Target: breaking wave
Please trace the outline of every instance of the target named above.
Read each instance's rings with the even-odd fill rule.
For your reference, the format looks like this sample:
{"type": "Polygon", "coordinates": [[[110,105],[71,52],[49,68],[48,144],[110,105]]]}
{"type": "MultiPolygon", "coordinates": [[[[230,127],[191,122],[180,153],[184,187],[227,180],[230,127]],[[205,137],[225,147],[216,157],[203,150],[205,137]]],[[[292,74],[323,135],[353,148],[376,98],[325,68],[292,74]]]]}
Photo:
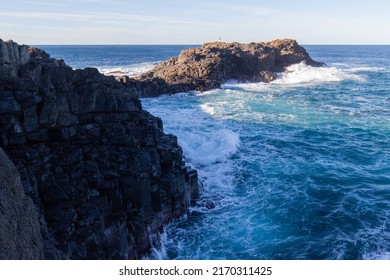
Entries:
{"type": "Polygon", "coordinates": [[[145,62],[147,63],[142,63],[131,65],[127,67],[114,67],[116,68],[110,67],[99,67],[98,69],[102,74],[107,75],[118,76],[122,76],[126,75],[130,77],[138,76],[139,75],[151,69],[159,63],[155,62],[153,63],[149,62],[145,62]]]}

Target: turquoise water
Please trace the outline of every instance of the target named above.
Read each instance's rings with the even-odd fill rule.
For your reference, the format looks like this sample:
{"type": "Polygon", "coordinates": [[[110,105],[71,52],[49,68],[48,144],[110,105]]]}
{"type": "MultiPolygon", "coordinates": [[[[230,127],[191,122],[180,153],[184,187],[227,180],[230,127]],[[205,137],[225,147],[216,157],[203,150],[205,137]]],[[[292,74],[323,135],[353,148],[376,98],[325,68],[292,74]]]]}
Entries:
{"type": "MultiPolygon", "coordinates": [[[[162,245],[152,251],[150,258],[181,259],[390,259],[390,46],[306,46],[313,59],[326,62],[328,68],[312,68],[301,64],[290,67],[289,71],[270,84],[238,84],[233,81],[225,84],[222,89],[199,93],[193,92],[142,100],[143,107],[163,119],[165,131],[177,135],[187,161],[198,170],[204,189],[197,204],[189,209],[189,216],[167,226],[162,237],[162,245]]],[[[117,67],[141,70],[151,67],[154,61],[138,56],[138,61],[120,66],[113,51],[111,64],[97,65],[104,71],[117,67]]],[[[165,60],[168,55],[166,51],[156,56],[155,61],[165,60]]],[[[173,55],[184,47],[166,46],[173,55]]]]}

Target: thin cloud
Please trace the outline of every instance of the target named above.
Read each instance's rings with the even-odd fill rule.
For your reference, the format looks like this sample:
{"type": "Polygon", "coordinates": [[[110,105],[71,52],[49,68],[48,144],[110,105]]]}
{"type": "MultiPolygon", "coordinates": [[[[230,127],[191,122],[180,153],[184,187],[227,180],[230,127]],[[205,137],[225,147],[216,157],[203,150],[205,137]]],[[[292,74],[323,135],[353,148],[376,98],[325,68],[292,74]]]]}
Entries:
{"type": "Polygon", "coordinates": [[[42,6],[40,5],[55,7],[65,7],[65,4],[61,2],[49,1],[22,1],[23,4],[37,6],[42,6]]]}
{"type": "Polygon", "coordinates": [[[178,18],[166,17],[151,16],[147,15],[131,14],[107,13],[77,13],[69,14],[50,12],[52,13],[44,12],[0,12],[0,16],[5,17],[21,18],[40,19],[60,20],[77,21],[85,21],[98,22],[105,21],[123,23],[123,20],[132,21],[143,21],[167,23],[179,23],[188,22],[187,20],[178,18]]]}
{"type": "Polygon", "coordinates": [[[60,20],[71,20],[71,21],[75,20],[84,21],[88,20],[88,17],[84,15],[80,14],[67,14],[57,13],[35,12],[0,12],[0,16],[2,17],[6,17],[30,19],[39,19],[60,20]]]}
{"type": "Polygon", "coordinates": [[[132,23],[143,22],[166,24],[209,25],[208,24],[228,26],[230,23],[208,22],[202,22],[181,18],[176,17],[156,16],[137,14],[111,13],[72,13],[42,12],[0,12],[0,17],[20,18],[27,19],[44,19],[49,20],[76,21],[97,23],[104,24],[120,24],[120,25],[132,23]]]}
{"type": "MultiPolygon", "coordinates": [[[[22,3],[27,4],[31,4],[35,5],[36,4],[40,5],[55,6],[59,6],[63,7],[68,5],[70,4],[63,1],[58,1],[54,0],[50,1],[40,0],[42,1],[36,0],[38,1],[21,1],[22,3]]],[[[108,4],[119,3],[123,2],[122,3],[124,2],[120,0],[71,0],[67,2],[72,2],[81,3],[79,2],[86,3],[101,3],[108,4]]]]}

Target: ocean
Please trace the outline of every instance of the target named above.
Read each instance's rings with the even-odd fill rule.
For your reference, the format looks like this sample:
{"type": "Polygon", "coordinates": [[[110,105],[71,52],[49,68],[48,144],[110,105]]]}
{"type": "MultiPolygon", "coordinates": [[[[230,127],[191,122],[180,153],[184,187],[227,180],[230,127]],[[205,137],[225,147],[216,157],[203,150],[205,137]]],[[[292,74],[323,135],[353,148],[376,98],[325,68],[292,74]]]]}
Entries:
{"type": "MultiPolygon", "coordinates": [[[[203,189],[197,204],[190,208],[187,216],[166,226],[161,237],[161,244],[152,249],[149,259],[390,259],[390,46],[305,46],[312,58],[327,63],[326,68],[313,68],[303,64],[293,65],[275,81],[268,84],[227,82],[222,88],[201,93],[191,92],[142,100],[143,107],[163,120],[165,132],[177,135],[179,143],[183,148],[186,162],[198,170],[203,189]]],[[[181,50],[191,46],[41,46],[54,57],[64,58],[66,63],[74,68],[97,67],[102,73],[119,72],[135,75],[170,57],[177,56],[181,50]]]]}

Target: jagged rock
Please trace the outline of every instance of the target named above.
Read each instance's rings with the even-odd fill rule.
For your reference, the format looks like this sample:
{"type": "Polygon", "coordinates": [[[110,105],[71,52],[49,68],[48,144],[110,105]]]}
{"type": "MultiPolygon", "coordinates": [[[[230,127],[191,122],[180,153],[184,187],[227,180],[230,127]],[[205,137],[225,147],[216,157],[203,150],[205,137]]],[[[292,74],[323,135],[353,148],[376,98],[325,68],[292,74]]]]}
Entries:
{"type": "Polygon", "coordinates": [[[38,48],[33,47],[29,47],[28,50],[28,51],[30,58],[37,59],[49,59],[50,57],[50,55],[43,50],[38,48]]]}
{"type": "Polygon", "coordinates": [[[0,82],[3,80],[7,80],[11,78],[16,76],[19,66],[26,64],[29,60],[28,47],[24,45],[19,45],[11,40],[6,42],[0,39],[0,82]]]}
{"type": "MultiPolygon", "coordinates": [[[[184,166],[182,150],[178,145],[175,137],[164,134],[161,120],[143,110],[140,101],[134,97],[135,90],[124,86],[113,78],[102,75],[95,69],[73,70],[61,60],[52,59],[42,50],[30,49],[31,60],[24,57],[28,47],[1,41],[4,49],[21,50],[24,54],[12,60],[13,75],[2,76],[0,83],[0,145],[7,153],[19,171],[24,192],[33,200],[39,214],[44,255],[48,259],[119,259],[138,258],[150,250],[152,236],[157,236],[164,223],[185,213],[188,206],[198,194],[198,183],[197,172],[184,166]]],[[[0,67],[6,66],[10,51],[3,52],[0,67]]]]}
{"type": "Polygon", "coordinates": [[[182,51],[177,58],[172,58],[160,64],[151,70],[133,79],[125,78],[118,78],[121,82],[136,88],[137,94],[141,97],[153,97],[161,94],[183,92],[194,90],[203,91],[220,87],[225,82],[232,79],[242,82],[269,82],[275,80],[277,72],[282,72],[286,67],[299,62],[304,62],[308,65],[315,66],[323,66],[323,64],[312,60],[303,47],[299,46],[295,40],[286,39],[284,40],[277,40],[267,43],[253,43],[247,44],[218,42],[208,43],[199,48],[193,48],[182,51]]]}
{"type": "Polygon", "coordinates": [[[38,214],[32,201],[29,197],[25,195],[20,179],[20,175],[13,164],[8,158],[0,147],[0,259],[43,259],[43,245],[40,230],[40,223],[38,219],[38,214]]]}

